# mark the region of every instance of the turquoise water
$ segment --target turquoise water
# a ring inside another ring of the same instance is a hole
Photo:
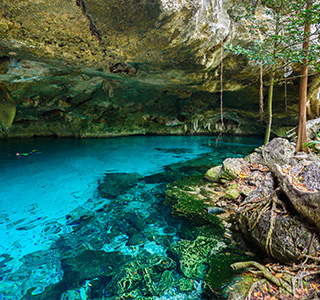
[[[169,246],[181,240],[187,224],[172,218],[169,209],[163,205],[165,187],[167,183],[184,175],[203,174],[207,166],[219,164],[227,157],[238,157],[246,155],[262,143],[261,139],[245,137],[225,137],[217,143],[215,137],[170,137],[128,137],[109,139],[91,139],[87,140],[46,138],[0,141],[0,220],[0,299],[132,299],[142,297],[153,299],[201,299],[201,279],[188,279],[190,286],[182,288],[184,277],[174,259],[166,258]],[[164,288],[159,282],[170,282]],[[118,288],[122,279],[124,283],[123,289]],[[126,286],[126,276],[132,277]],[[120,295],[128,298],[114,298]],[[159,264],[167,266],[160,269]],[[168,280],[161,279],[168,275]]]

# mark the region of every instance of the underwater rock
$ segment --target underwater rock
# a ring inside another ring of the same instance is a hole
[[[156,287],[156,293],[158,296],[162,296],[166,290],[170,289],[172,287],[174,280],[172,273],[172,272],[166,270],[162,273],[160,281]]]
[[[66,258],[61,261],[61,265],[65,275],[63,280],[67,282],[80,282],[87,279],[92,279],[96,277],[116,275],[118,271],[120,266],[125,263],[128,259],[126,256],[118,252],[111,252],[99,251],[87,250],[75,257]]]
[[[236,274],[235,272],[231,270],[230,266],[232,263],[244,261],[252,260],[252,258],[244,254],[242,255],[238,253],[227,252],[225,253],[220,253],[211,257],[209,261],[209,266],[210,268],[206,275],[205,280],[205,290],[207,290],[211,293],[217,293],[216,296],[221,295],[221,298],[224,299],[241,300],[246,298],[236,298],[228,297],[227,293],[229,284],[233,281]],[[232,283],[229,291],[233,290],[234,287]],[[240,292],[238,289],[238,293]],[[240,294],[243,295],[243,293]]]
[[[125,193],[136,185],[141,177],[142,176],[137,173],[106,173],[103,179],[103,183],[100,183],[98,188],[100,193],[102,197],[113,199],[119,196],[120,195]]]
[[[15,117],[16,111],[16,105],[7,87],[2,83],[0,83],[0,127],[3,131],[7,131],[9,127],[10,127]]]
[[[129,296],[137,293],[147,296],[160,296],[173,285],[173,276],[171,271],[176,268],[176,263],[171,258],[155,254],[148,259],[142,256],[137,259],[131,260],[130,264],[123,265],[123,267],[119,273],[112,277],[111,281],[107,285],[105,289],[109,294],[123,297],[127,294],[130,300]]]
[[[204,185],[205,181],[203,180],[202,176],[190,176],[178,181],[173,182],[167,186],[165,204],[172,206],[172,213],[175,217],[190,221],[194,224],[199,225],[204,225],[210,223],[214,224],[219,226],[219,219],[215,216],[209,213],[206,208],[207,206],[204,202],[205,197],[200,194],[201,193],[196,193],[198,187]],[[211,195],[213,196],[213,192]]]
[[[171,245],[170,249],[170,253],[173,257],[179,261],[180,268],[184,275],[189,278],[194,279],[203,279],[205,275],[208,268],[208,261],[211,256],[216,254],[220,251],[226,247],[226,244],[214,238],[207,238],[202,236],[198,236],[195,241],[183,240]]]

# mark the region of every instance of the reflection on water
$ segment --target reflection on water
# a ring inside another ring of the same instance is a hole
[[[0,246],[0,299],[113,299],[118,295],[132,299],[142,297],[165,299],[200,299],[202,280],[208,266],[198,263],[203,275],[186,276],[181,271],[175,255],[181,255],[173,249],[183,240],[196,240],[197,236],[193,227],[172,218],[169,209],[163,205],[165,187],[167,183],[191,174],[203,174],[209,165],[220,164],[224,158],[246,155],[263,141],[250,138],[226,137],[216,145],[215,137],[127,137],[99,140],[54,139],[54,138],[0,141],[0,237],[2,242]],[[222,251],[227,245],[222,236],[216,251]]]

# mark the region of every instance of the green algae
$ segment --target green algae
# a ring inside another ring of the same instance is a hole
[[[221,253],[211,257],[209,263],[210,268],[204,280],[205,280],[206,286],[210,291],[215,292],[221,289],[221,287],[225,286],[231,283],[232,280],[236,274],[239,274],[239,271],[232,271],[230,267],[231,264],[236,262],[253,260],[251,256],[244,255],[233,253],[225,252],[227,253]]]
[[[225,248],[226,244],[214,238],[210,238],[199,236],[193,241],[183,240],[171,245],[170,250],[171,254],[179,261],[181,271],[187,278],[194,279],[202,279],[205,277],[208,267],[208,262],[210,257]]]
[[[219,218],[216,216],[211,214],[206,210],[206,206],[204,202],[204,198],[196,192],[198,187],[204,185],[205,181],[204,182],[203,176],[190,176],[174,182],[168,185],[167,186],[165,204],[172,206],[172,214],[177,217],[186,220],[190,221],[196,225],[204,225],[210,223],[216,226],[221,228],[222,232],[224,229]]]

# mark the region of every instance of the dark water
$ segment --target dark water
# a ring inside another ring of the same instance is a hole
[[[0,299],[143,299],[202,299],[202,280],[206,272],[197,278],[187,278],[172,255],[168,254],[170,246],[181,241],[196,239],[197,235],[195,228],[171,217],[170,209],[163,204],[166,184],[182,177],[195,174],[203,175],[208,167],[219,164],[227,157],[242,157],[264,142],[260,138],[244,137],[224,137],[217,144],[215,137],[170,137],[129,137],[110,139],[92,139],[88,140],[43,138],[0,141],[0,251]]]

